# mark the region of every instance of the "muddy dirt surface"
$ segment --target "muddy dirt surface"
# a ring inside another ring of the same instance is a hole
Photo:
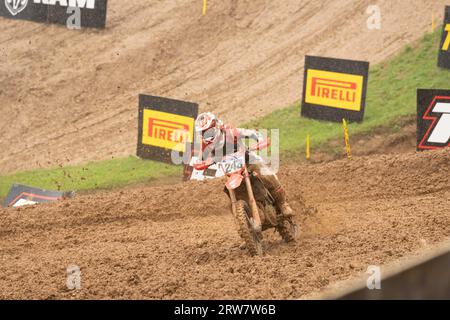
[[[157,187],[137,187],[82,196],[57,203],[20,208],[0,209],[0,298],[13,299],[19,298],[68,299],[78,298],[197,299],[227,298],[260,299],[293,299],[306,297],[336,282],[357,276],[365,272],[368,265],[384,265],[410,255],[417,255],[450,236],[450,149],[436,152],[411,153],[389,156],[355,157],[352,161],[342,160],[323,164],[282,167],[281,178],[285,185],[302,231],[297,244],[283,244],[274,232],[265,232],[265,256],[252,258],[239,248],[240,242],[220,181],[182,183]],[[81,291],[71,291],[66,288],[66,269],[71,263],[81,268]],[[306,199],[306,205],[316,207],[317,211],[305,211],[302,198]]]
[[[365,60],[376,63],[398,52],[405,44],[420,38],[425,32],[430,30],[432,11],[440,24],[446,0],[378,0],[382,16],[382,30],[368,30],[366,22],[369,16],[365,11],[372,2],[365,0],[287,0],[283,1],[243,0],[210,1],[206,16],[201,15],[201,0],[165,0],[161,1],[131,0],[127,1],[111,0],[109,4],[107,28],[103,31],[91,30],[75,31],[59,26],[1,19],[0,46],[0,173],[5,174],[20,170],[71,164],[134,154],[136,146],[138,93],[145,93],[198,102],[203,110],[212,110],[228,121],[238,124],[265,114],[299,100],[301,95],[304,58],[306,54]]]

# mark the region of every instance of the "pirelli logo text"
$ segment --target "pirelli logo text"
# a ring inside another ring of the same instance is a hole
[[[363,76],[312,69],[307,70],[307,80],[305,102],[312,104],[354,111],[360,111],[363,91]]]
[[[142,144],[147,145],[184,152],[185,152],[186,143],[191,143],[193,138],[192,135],[194,124],[194,119],[189,117],[148,109],[143,110],[143,127]]]

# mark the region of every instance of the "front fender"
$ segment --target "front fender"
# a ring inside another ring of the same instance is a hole
[[[239,187],[241,184],[244,178],[241,174],[232,174],[228,179],[226,183],[226,186],[228,190],[233,190]]]

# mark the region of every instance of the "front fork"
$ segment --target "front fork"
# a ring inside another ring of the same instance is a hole
[[[262,231],[262,224],[261,219],[256,201],[254,195],[253,190],[250,179],[250,175],[246,167],[243,173],[247,191],[248,192],[248,196],[251,212],[254,222],[253,228],[258,233]],[[236,215],[236,203],[237,201],[234,189],[230,189],[229,191],[233,213]]]

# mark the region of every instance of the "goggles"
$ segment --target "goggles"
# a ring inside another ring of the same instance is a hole
[[[202,132],[202,137],[205,142],[209,142],[209,143],[214,141],[218,134],[218,131],[219,129],[215,127],[212,127]]]

